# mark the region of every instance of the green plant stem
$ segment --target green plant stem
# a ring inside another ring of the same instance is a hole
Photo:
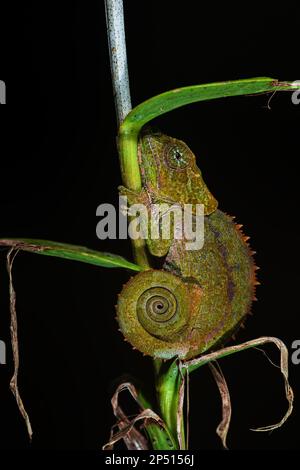
[[[178,448],[177,439],[173,437],[173,436],[167,426],[166,430],[154,422],[149,422],[145,424],[145,428],[150,440],[153,450],[177,450]],[[144,408],[148,408],[153,409],[155,408],[152,403],[149,402],[145,397],[142,391],[138,391],[138,398],[140,403]]]
[[[126,125],[121,125],[120,127],[118,139],[118,147],[122,179],[123,183],[127,188],[137,192],[141,190],[142,185],[138,160],[138,133],[134,130],[128,129]],[[136,240],[132,240],[133,251],[135,262],[144,269],[148,269],[151,267],[148,258],[146,248],[146,244],[144,239],[138,239]]]
[[[119,127],[118,144],[118,148],[120,160],[121,173],[122,177],[123,183],[128,189],[135,191],[140,191],[142,188],[142,184],[138,160],[138,138],[139,130],[133,129],[127,125],[126,121]]]
[[[184,415],[180,407],[180,391],[184,378],[185,370],[181,371],[177,360],[164,362],[160,360],[154,360],[154,365],[156,380],[156,390],[160,413],[172,435],[178,449],[186,449]],[[181,444],[178,439],[178,432],[181,436]]]

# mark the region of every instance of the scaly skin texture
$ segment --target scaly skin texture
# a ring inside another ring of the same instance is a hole
[[[205,205],[204,236],[204,246],[199,250],[186,250],[186,240],[180,240],[160,240],[147,244],[151,253],[162,257],[167,251],[162,270],[151,270],[137,274],[124,287],[119,297],[117,308],[117,317],[121,330],[128,341],[136,348],[145,354],[158,358],[169,359],[175,357],[190,359],[224,342],[238,328],[249,311],[257,282],[255,276],[255,267],[247,239],[230,217],[216,208],[217,203],[208,190],[195,163],[195,157],[184,143],[158,133],[143,136],[140,145],[140,162],[144,185],[141,194],[134,194],[130,202],[148,201],[148,211],[155,201],[174,203],[201,203]],[[170,164],[174,167],[171,173]],[[175,154],[178,150],[180,157]],[[170,159],[169,165],[165,162]]]
[[[225,341],[239,326],[250,309],[255,292],[256,279],[255,274],[256,268],[249,248],[246,242],[247,238],[242,233],[230,217],[217,209],[214,213],[205,218],[205,240],[203,248],[198,251],[186,251],[183,242],[175,241],[171,247],[164,264],[164,269],[175,272],[183,279],[188,278],[196,279],[201,287],[202,295],[198,305],[198,311],[191,329],[191,334],[189,338],[190,349],[186,357],[190,358],[211,348],[217,344]]]
[[[216,210],[218,203],[207,187],[202,178],[201,172],[196,163],[196,159],[193,153],[185,143],[179,140],[165,135],[158,132],[154,133],[143,133],[139,141],[138,151],[139,161],[142,178],[143,187],[141,192],[136,193],[121,186],[119,189],[121,195],[127,196],[129,205],[138,204],[143,204],[148,209],[148,220],[150,221],[154,214],[151,210],[154,204],[167,204],[171,205],[176,204],[181,206],[184,204],[204,204],[204,214],[208,215]],[[150,238],[150,232],[145,221],[143,228],[148,233],[147,240],[147,245],[151,254],[161,257],[167,254],[174,238],[154,240]],[[171,222],[171,235],[173,232],[173,227]]]

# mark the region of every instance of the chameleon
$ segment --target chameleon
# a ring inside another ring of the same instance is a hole
[[[119,296],[116,308],[119,327],[125,338],[136,349],[155,358],[166,359],[174,358],[189,359],[215,348],[230,338],[243,322],[250,310],[258,282],[256,278],[256,268],[248,240],[232,217],[218,209],[218,203],[205,184],[200,170],[196,164],[196,158],[191,149],[182,141],[158,132],[145,131],[140,137],[138,147],[138,155],[142,181],[142,190],[136,193],[120,186],[120,193],[128,197],[129,204],[144,203],[149,214],[154,204],[160,203],[179,204],[191,204],[192,213],[196,204],[204,204],[204,243],[201,249],[188,251],[185,247],[185,241],[172,238],[168,239],[147,240],[147,248],[152,255],[162,260],[162,268],[143,271],[130,279],[124,286]]]

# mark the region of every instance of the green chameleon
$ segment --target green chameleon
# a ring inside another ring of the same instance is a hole
[[[143,186],[138,194],[121,186],[120,193],[127,196],[129,204],[144,203],[150,218],[151,210],[155,204],[164,203],[181,205],[190,203],[193,214],[196,203],[204,205],[204,246],[197,250],[186,250],[185,240],[179,240],[172,237],[166,240],[161,238],[155,240],[147,239],[147,246],[150,254],[163,259],[162,269],[144,271],[129,280],[119,296],[117,307],[117,320],[126,340],[143,353],[158,358],[169,359],[173,357],[189,359],[212,348],[228,339],[241,324],[250,309],[252,301],[255,297],[256,269],[247,239],[240,230],[241,226],[234,223],[233,218],[217,209],[217,202],[204,182],[194,154],[184,142],[157,132],[144,132],[140,138],[138,148],[139,162]]]

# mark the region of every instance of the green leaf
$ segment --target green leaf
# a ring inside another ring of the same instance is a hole
[[[126,117],[122,125],[123,128],[131,127],[139,130],[148,122],[159,116],[182,106],[196,102],[241,95],[255,94],[267,92],[295,90],[296,86],[288,82],[280,82],[275,79],[267,77],[260,77],[256,78],[219,82],[183,87],[162,93],[147,100],[135,107]]]
[[[142,271],[141,267],[128,261],[121,256],[109,253],[96,251],[82,246],[68,244],[45,240],[31,239],[24,238],[24,239],[7,238],[5,239],[0,239],[0,246],[12,247],[17,250],[21,250],[42,255],[51,256],[73,260],[108,268],[123,268],[135,271]]]
[[[277,91],[291,91],[300,87],[296,85],[288,82],[280,82],[275,79],[267,77],[254,78],[189,86],[168,91],[153,97],[136,106],[127,116],[120,127],[119,134],[119,146],[122,176],[125,186],[130,189],[137,191],[141,189],[141,180],[137,156],[137,143],[138,135],[142,127],[147,123],[157,117],[185,105],[197,102],[236,96],[247,95],[253,95],[263,93],[269,93]]]

